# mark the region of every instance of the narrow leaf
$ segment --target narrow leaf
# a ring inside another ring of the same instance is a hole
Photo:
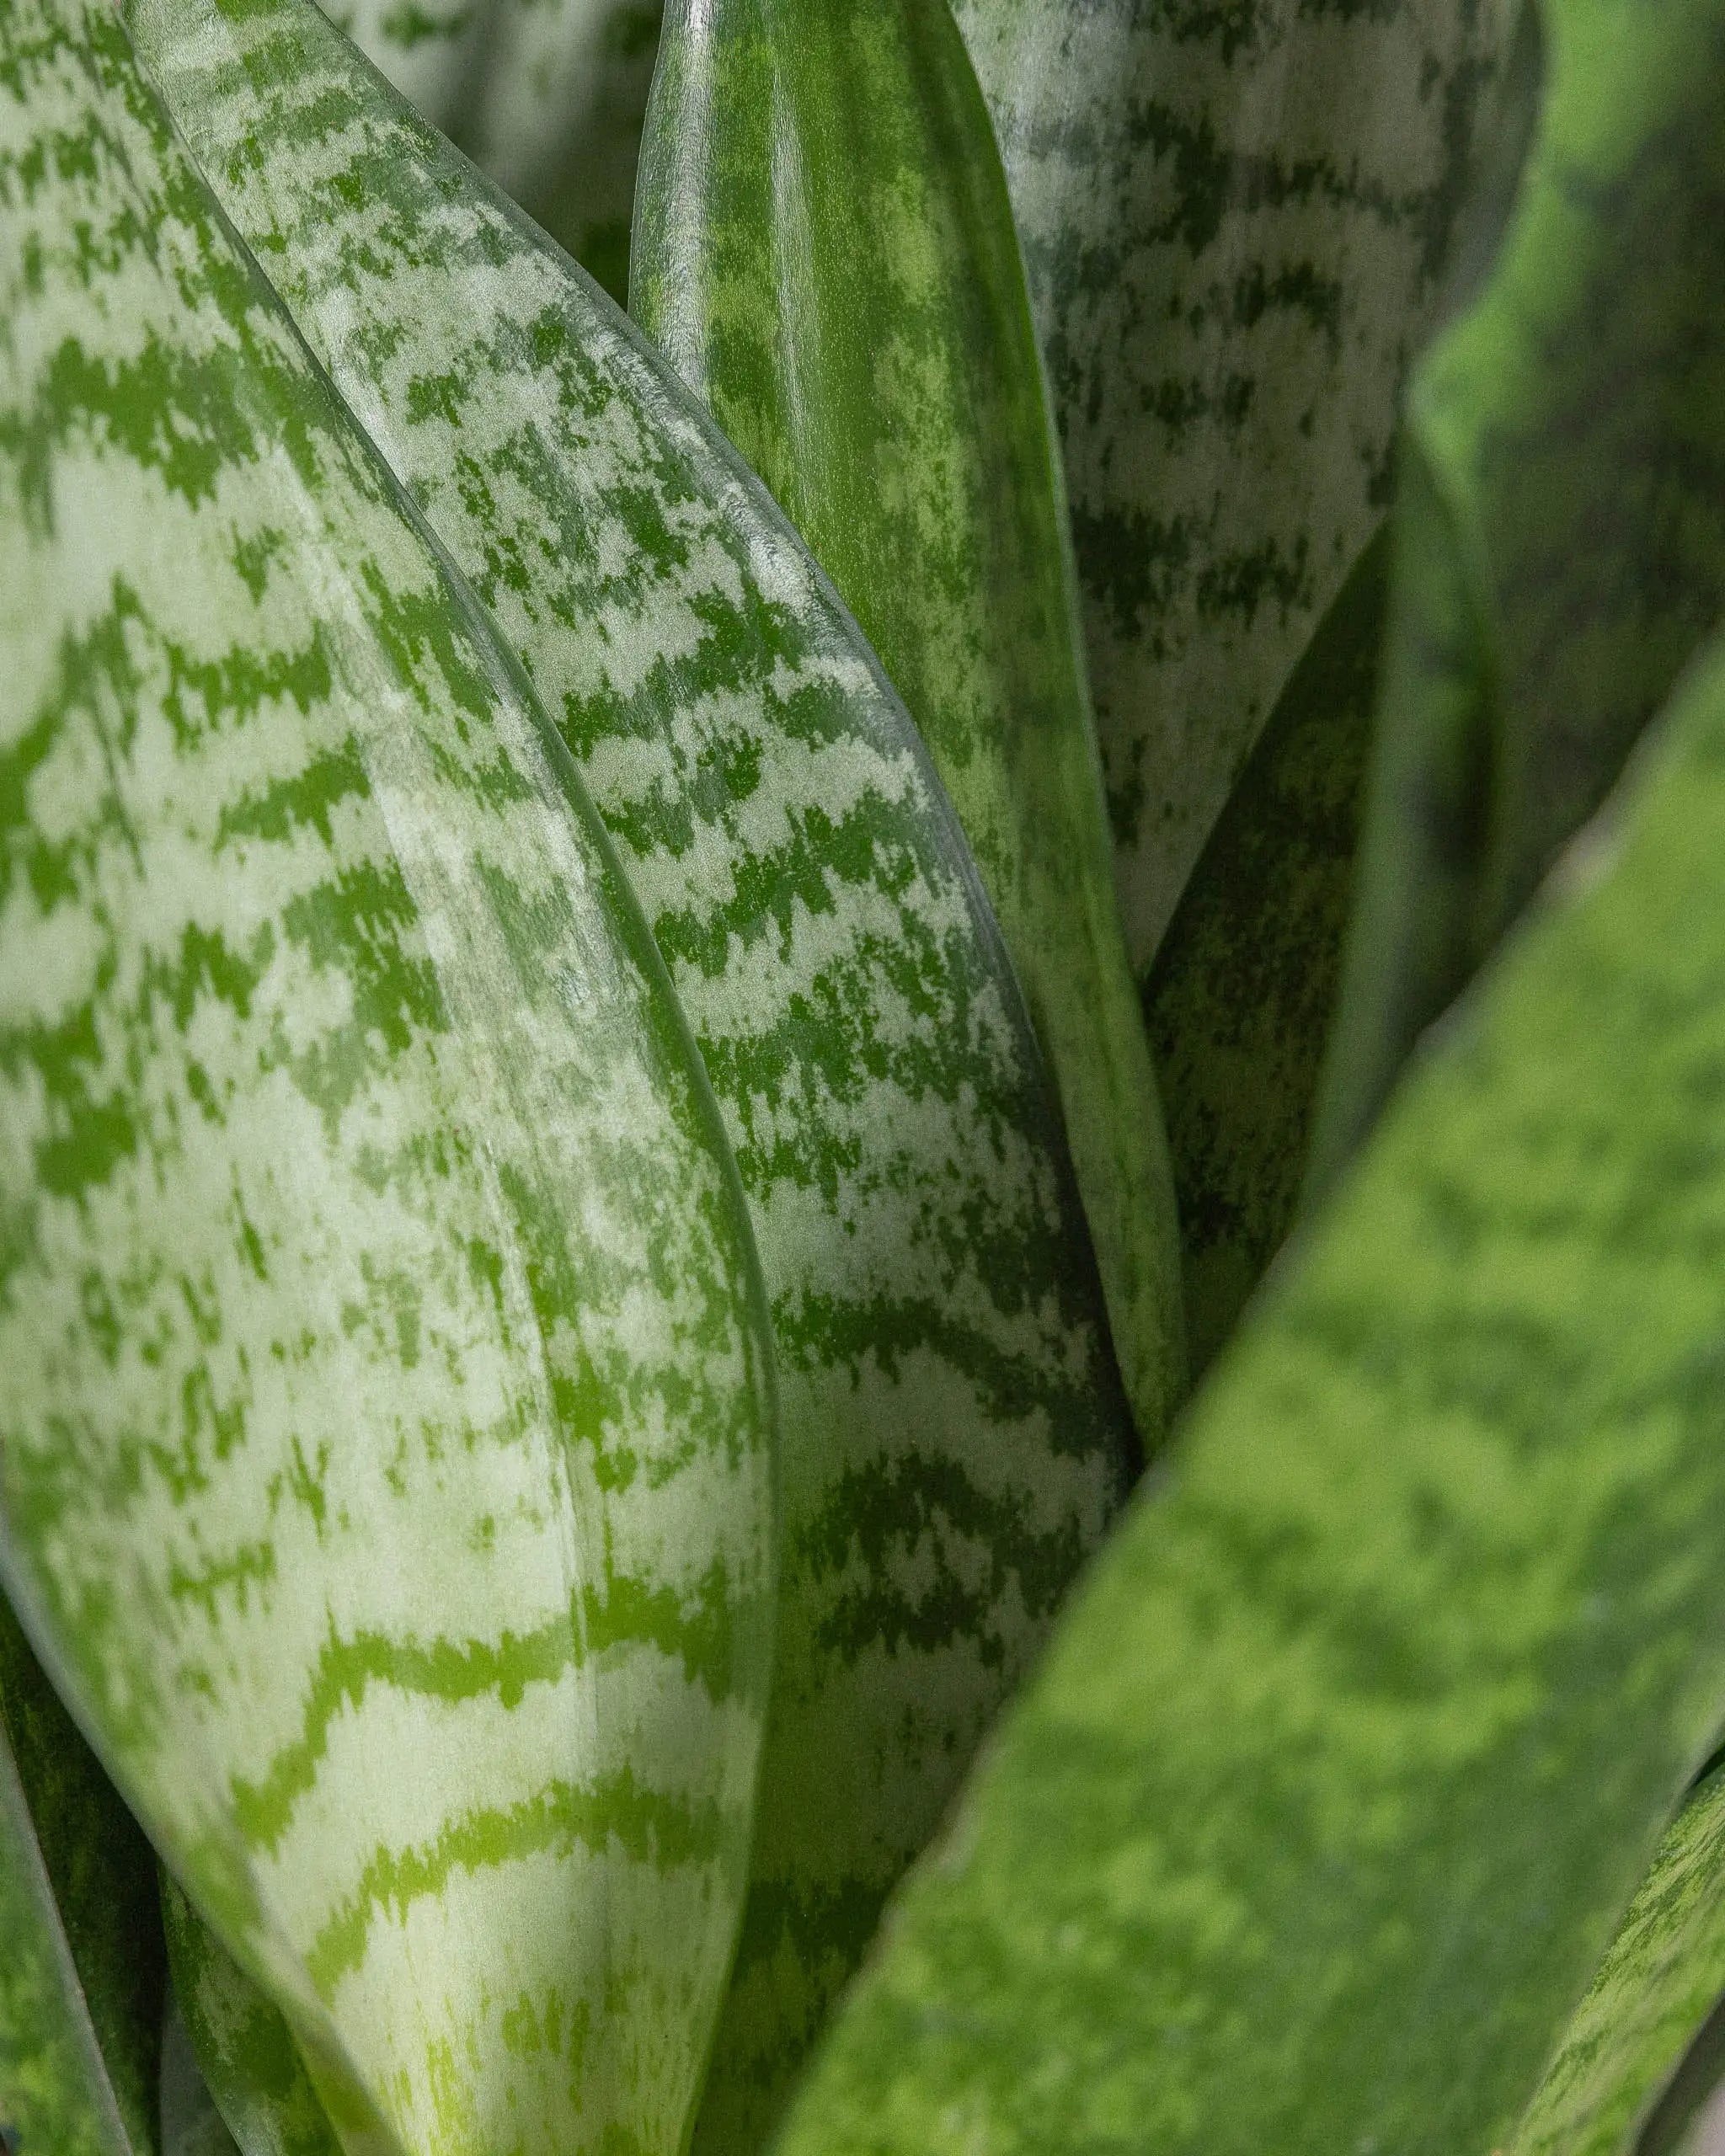
[[[780,1637],[748,1910],[716,2067],[739,2117],[761,2123],[868,1940],[887,1890],[933,1829],[966,1763],[1124,1489],[1133,1444],[1068,1162],[1021,1002],[958,829],[912,727],[859,635],[762,489],[618,312],[360,67],[303,1],[142,0],[134,16],[142,50],[232,217],[260,253],[317,351],[477,585],[562,725],[640,893],[705,1055],[753,1209],[778,1346],[784,1514]]]
[[[1177,8],[1146,0],[954,0],[1001,147],[1065,456],[1089,659],[1129,948],[1142,977],[1234,780],[1310,638],[1388,506],[1398,392],[1408,360],[1431,323],[1453,253],[1470,160],[1511,29],[1514,0],[1378,0],[1378,4]]]
[[[3,1595],[0,1595],[0,2145],[12,2156],[156,2156],[157,2045],[163,1986],[163,1944],[151,1902],[154,1860],[145,1841],[38,1667]]]
[[[1100,1267],[1122,1371],[1146,1448],[1156,1447],[1184,1383],[1177,1239],[1161,1111],[1114,898],[1108,837],[1076,624],[1060,483],[1010,209],[985,109],[944,0],[890,0],[863,11],[843,0],[674,0],[667,9],[638,189],[631,309],[765,479],[856,615],[927,740],[997,912],[1056,1086]]]
[[[1288,682],[1194,869],[1145,985],[1145,1012],[1165,1100],[1182,1240],[1188,1346],[1195,1374],[1208,1367],[1292,1225],[1305,1174],[1323,1051],[1333,1022],[1359,828],[1386,589],[1388,536],[1381,527],[1349,574]]]
[[[238,2152],[205,2083],[177,2005],[170,1991],[163,2026],[161,2071],[163,2156],[248,2156],[248,2152]]]
[[[1684,691],[1617,824],[1590,839],[1387,1112],[1360,1162],[1217,1368],[1158,1486],[1146,1491],[1090,1577],[963,1806],[945,1851],[909,1887],[790,2116],[782,2156],[1054,2156],[1386,2150],[1415,2156],[1503,2148],[1725,1710],[1725,1282],[1713,1254],[1725,1220],[1725,1147],[1715,1104],[1725,1070],[1725,646]]]
[[[1692,2044],[1725,1991],[1725,1769],[1715,1769],[1697,1788],[1671,1824],[1511,2143],[1509,2156],[1632,2156],[1682,2090],[1677,2084]],[[1690,2109],[1707,2095],[1711,2081],[1690,2089]],[[1668,2130],[1658,2137],[1661,2152],[1674,2147],[1678,2135]]]
[[[1455,994],[1612,782],[1631,745],[1725,605],[1725,24],[1710,0],[1685,0],[1649,13],[1630,0],[1546,0],[1546,85],[1536,134],[1503,243],[1477,296],[1423,361],[1410,393],[1408,448],[1374,773],[1340,1017],[1315,1140],[1314,1182],[1321,1187],[1369,1124],[1417,1036]]]
[[[667,2156],[680,2148],[736,1933],[768,1670],[774,1569],[765,1321],[741,1200],[712,1100],[660,961],[562,746],[216,210],[144,82],[106,0],[16,0],[0,18],[0,1363],[8,1376],[0,1460],[0,1572],[36,1646],[168,1865],[233,1956],[285,2012],[349,2156],[531,2156],[611,2143]]]

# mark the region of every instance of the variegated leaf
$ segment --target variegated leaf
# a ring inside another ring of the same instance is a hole
[[[1305,1176],[1324,1049],[1335,1017],[1375,694],[1387,577],[1388,535],[1381,527],[1356,563],[1288,681],[1194,870],[1145,984],[1145,1011],[1167,1109],[1183,1251],[1188,1347],[1194,1373],[1202,1373],[1231,1333],[1242,1310],[1293,1225]]]
[[[1510,2144],[1508,2156],[1667,2156],[1717,2079],[1721,2063],[1719,2031],[1704,2041],[1725,1989],[1725,1770],[1717,1768],[1689,1797],[1665,1837]]]
[[[163,1945],[152,1905],[153,1855],[38,1666],[3,1596],[0,1594],[0,2147],[10,2156],[157,2156],[157,2062],[163,1992]]]
[[[1454,996],[1610,785],[1644,723],[1725,609],[1725,20],[1713,0],[1674,0],[1650,12],[1631,0],[1544,0],[1546,91],[1511,215],[1482,285],[1421,364],[1409,393],[1409,433],[1370,792],[1340,1011],[1315,1136],[1314,1186],[1320,1188],[1369,1125],[1414,1040]]]
[[[1177,1241],[1162,1114],[1113,894],[1109,851],[1077,627],[1059,471],[1006,189],[984,104],[944,0],[887,0],[863,11],[841,0],[670,0],[644,143],[632,268],[631,309],[771,487],[857,616],[928,742],[995,904],[1060,1097],[1124,1378],[1146,1448],[1158,1445],[1184,1381]]]
[[[341,387],[482,593],[561,723],[639,890],[705,1054],[752,1205],[779,1350],[785,1528],[780,1642],[749,1911],[718,2057],[739,2113],[758,2124],[866,1945],[885,1892],[932,1830],[969,1756],[1124,1488],[1133,1445],[1071,1178],[1026,1018],[959,831],[914,730],[857,632],[763,490],[617,312],[361,68],[302,0],[137,0],[136,33],[198,156]]]
[[[670,2156],[680,2148],[736,1934],[768,1668],[774,1576],[766,1321],[740,1192],[707,1084],[651,941],[561,744],[218,213],[161,112],[105,0],[13,0],[0,20],[0,1573],[118,1784],[227,1950],[284,2009],[349,2156],[545,2156],[601,2144]]]
[[[1065,454],[1089,659],[1129,947],[1142,978],[1232,782],[1316,625],[1389,504],[1398,390],[1443,290],[1476,132],[1513,28],[1514,0],[1252,0],[1220,8],[1146,0],[954,0],[1001,146]]]
[[[1725,639],[1674,703],[1662,741],[1612,822],[1589,839],[1389,1108],[1358,1166],[1219,1364],[1158,1486],[1146,1491],[1081,1589],[959,1810],[948,1841],[903,1896],[789,2118],[780,2156],[1261,2156],[1267,2151],[1446,2156],[1503,2147],[1725,1711]]]
[[[206,2084],[177,2004],[170,1992],[163,2023],[161,2061],[162,2156],[249,2156],[249,2152],[238,2149]]]

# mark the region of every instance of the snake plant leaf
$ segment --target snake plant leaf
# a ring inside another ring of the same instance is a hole
[[[906,713],[781,514],[631,325],[377,80],[302,0],[138,0],[134,30],[196,156],[346,397],[476,584],[563,727],[652,921],[706,1058],[753,1210],[778,1351],[784,1519],[781,1623],[750,1898],[709,2099],[752,2136],[861,1954],[888,1888],[934,1828],[969,1758],[1125,1489],[1134,1442],[1058,1120],[1009,966],[955,822]]]
[[[1372,778],[1340,1012],[1314,1139],[1313,1188],[1321,1188],[1369,1124],[1413,1041],[1450,1001],[1611,783],[1630,746],[1725,606],[1725,25],[1710,0],[1680,0],[1649,15],[1630,0],[1544,0],[1547,86],[1514,211],[1487,278],[1421,364],[1409,392],[1408,445]]]
[[[187,2046],[195,2070],[242,2156],[342,2156],[340,2147],[284,2015],[243,1972],[166,1872],[161,1881],[162,1913],[178,2015],[167,2032]]]
[[[1403,376],[1441,301],[1472,152],[1502,72],[1514,0],[1383,0],[1369,7],[1266,0],[1249,7],[1169,7],[1156,0],[954,0],[1001,147],[1064,451],[1089,661],[1128,942],[1143,977],[1225,798],[1300,654],[1389,504],[1397,400]]]
[[[157,2059],[163,1993],[163,1942],[152,1905],[154,1856],[38,1666],[3,1595],[0,1595],[0,2144],[13,2156],[156,2156]]]
[[[985,108],[945,1],[670,0],[638,173],[631,309],[765,479],[851,607],[922,731],[964,829],[1014,960],[1060,1097],[1127,1389],[1147,1449],[1156,1447],[1184,1385],[1177,1234],[1161,1109],[1118,915],[1077,622],[1063,496],[1010,207]]]
[[[161,2140],[163,2156],[241,2156],[204,2081],[177,2005],[170,1992],[163,2025],[161,2066],[162,2124]]]
[[[0,14],[0,1574],[37,1652],[155,1845],[232,1956],[285,2012],[348,2156],[680,2148],[734,1942],[745,1875],[775,1593],[769,1337],[743,1202],[710,1092],[653,942],[558,737],[207,195],[104,0],[16,0]]]
[[[1712,2084],[1685,2075],[1693,2042],[1725,1992],[1725,1769],[1715,1769],[1697,1787],[1669,1828],[1509,2148],[1510,2156],[1651,2156],[1649,2131],[1660,2153],[1674,2147],[1678,2132],[1660,2130],[1662,2114],[1679,2128]]]
[[[360,46],[404,97],[434,124],[448,131],[472,121],[477,114],[481,88],[490,64],[501,0],[320,0],[330,19]]]
[[[1270,1283],[1194,1406],[1178,1449],[1114,1534],[961,1806],[950,1838],[905,1892],[790,2115],[781,2156],[1127,2156],[1386,2150],[1409,2156],[1503,2148],[1725,1711],[1725,1283],[1713,1255],[1725,1222],[1725,644],[1684,691],[1614,826],[1586,844],[1393,1102],[1356,1169]]]
[[[621,303],[627,293],[629,233],[641,134],[657,48],[660,14],[660,0],[494,0],[484,66],[473,109],[462,118],[456,138],[489,175]]]
[[[1285,687],[1194,871],[1146,982],[1145,1014],[1165,1101],[1183,1248],[1188,1343],[1194,1374],[1207,1369],[1292,1225],[1303,1182],[1322,1056],[1333,1019],[1361,812],[1387,580],[1388,533],[1381,526],[1343,585]]]

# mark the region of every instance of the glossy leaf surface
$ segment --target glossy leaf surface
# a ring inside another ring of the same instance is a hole
[[[1685,663],[1725,611],[1725,24],[1711,0],[1682,0],[1649,13],[1627,0],[1545,0],[1546,86],[1537,130],[1501,247],[1484,284],[1421,365],[1410,392],[1409,440],[1371,790],[1338,1031],[1320,1113],[1315,1168],[1320,1187],[1368,1126],[1413,1041],[1455,994],[1612,782],[1630,747]]]
[[[716,2068],[738,2131],[755,2133],[868,1940],[886,1891],[932,1830],[968,1759],[1125,1486],[1133,1444],[1069,1168],[1022,1005],[955,822],[902,706],[781,515],[631,326],[355,62],[302,0],[212,9],[195,0],[139,0],[136,33],[197,154],[338,382],[476,584],[561,723],[641,895],[707,1059],[752,1207],[778,1347],[785,1528],[780,1642],[750,1902]]]
[[[1304,0],[1209,8],[1143,0],[956,0],[955,10],[990,104],[1002,151],[1065,455],[1092,679],[1129,948],[1144,976],[1210,830],[1305,647],[1389,504],[1398,390],[1444,290],[1471,152],[1501,67],[1514,8],[1509,0]]]
[[[1177,1245],[1160,1108],[1119,921],[1075,607],[1064,504],[1010,208],[985,109],[945,1],[675,0],[667,11],[638,184],[631,309],[766,481],[857,616],[928,743],[994,902],[1056,1086],[1098,1257],[1121,1368],[1147,1449],[1156,1447],[1184,1385]]]
[[[151,1837],[232,1954],[286,2012],[350,2156],[679,2148],[736,1933],[769,1666],[774,1570],[766,1321],[740,1196],[707,1084],[651,941],[561,744],[214,208],[103,0],[18,0],[0,21],[0,645],[8,689],[0,739],[0,1571],[33,1640]]]
[[[1686,2114],[1660,2132],[1660,2114],[1680,2110],[1690,2047],[1725,1992],[1725,1773],[1717,1769],[1690,1796],[1667,1833],[1509,2148],[1509,2156],[1653,2156],[1672,2148]],[[1706,2079],[1688,2091],[1691,2111],[1709,2092]]]
[[[1725,1072],[1725,648],[1680,698],[1616,825],[1594,835],[1389,1109],[1359,1165],[1216,1368],[1158,1485],[1146,1490],[1080,1593],[966,1799],[947,1845],[909,1887],[791,2115],[782,2156],[1076,2156],[1391,2150],[1409,2156],[1503,2147],[1725,1710],[1725,1279],[1712,1256],[1725,1222],[1725,1139],[1715,1106]]]
[[[1282,693],[1192,874],[1145,985],[1145,1011],[1167,1114],[1183,1252],[1188,1347],[1195,1374],[1207,1368],[1292,1225],[1304,1180],[1322,1058],[1334,1017],[1360,823],[1387,582],[1388,535],[1381,528],[1343,585]]]
[[[157,2053],[163,1986],[163,1944],[152,1907],[153,1856],[36,1663],[3,1596],[0,1596],[0,2143],[12,2156],[156,2156]]]

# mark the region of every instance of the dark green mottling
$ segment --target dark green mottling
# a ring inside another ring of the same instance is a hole
[[[20,0],[0,12],[0,1570],[23,1624],[116,1782],[233,1957],[286,2014],[348,2156],[556,2156],[582,2144],[669,2156],[681,2145],[741,1915],[777,1580],[770,1335],[741,1190],[710,1090],[654,942],[566,752],[487,622],[317,367],[186,157],[105,0]],[[530,2055],[515,2038],[523,2014],[554,2035]]]
[[[1365,1129],[1413,1042],[1455,994],[1603,795],[1684,663],[1725,611],[1725,24],[1712,1],[1546,0],[1543,105],[1512,213],[1491,271],[1419,367],[1411,391],[1396,577],[1356,916],[1351,927],[1340,1023],[1323,1096],[1315,1166],[1320,1184]]]
[[[1147,1452],[1158,1446],[1186,1382],[1172,1197],[1159,1102],[1116,906],[1059,467],[1004,175],[980,93],[945,0],[888,0],[863,10],[844,0],[675,0],[666,14],[638,185],[631,309],[767,483],[868,636],[929,745],[999,917],[1059,1096],[1109,1310],[1116,1353]]]
[[[1717,1768],[1692,1792],[1665,1836],[1507,2152],[1515,2156],[1666,2156],[1718,2071],[1718,2046],[1706,2052],[1701,2039],[1725,1989],[1725,1772]]]
[[[1714,646],[1604,830],[1592,833],[1389,1108],[1355,1170],[1217,1365],[1176,1450],[1092,1571],[937,1853],[905,1890],[777,2145],[781,2156],[1256,2156],[1375,2150],[1418,2156],[1503,2148],[1725,1712],[1725,648]]]
[[[152,1906],[153,1858],[143,1838],[37,1665],[3,1594],[0,1594],[0,2142],[12,2156],[156,2156],[157,2063],[163,1979],[163,1943]]]
[[[639,892],[702,1048],[753,1209],[779,1358],[784,1524],[780,1646],[737,1990],[747,2040],[721,2036],[718,2053],[772,2099],[787,2042],[817,2025],[900,1871],[932,1833],[974,1748],[1041,1640],[1058,1598],[1122,1495],[1133,1444],[1071,1173],[1027,1018],[957,826],[912,724],[781,512],[630,325],[377,82],[306,5],[139,0],[136,35],[229,212],[265,260],[311,343],[485,600],[563,729]],[[644,1595],[628,1606],[644,1630],[657,1618]]]
[[[1515,0],[956,0],[955,9],[996,122],[1022,240],[1070,486],[1086,637],[1129,947],[1143,979],[1214,821],[1304,648],[1387,507],[1397,402],[1407,364],[1433,322],[1463,229],[1459,216],[1477,139],[1487,136]]]
[[[1388,536],[1381,527],[1328,609],[1247,763],[1188,883],[1145,985],[1145,1012],[1166,1105],[1182,1240],[1188,1346],[1195,1374],[1208,1367],[1291,1227],[1304,1175],[1322,1053],[1332,1022],[1359,826],[1387,579]]]

